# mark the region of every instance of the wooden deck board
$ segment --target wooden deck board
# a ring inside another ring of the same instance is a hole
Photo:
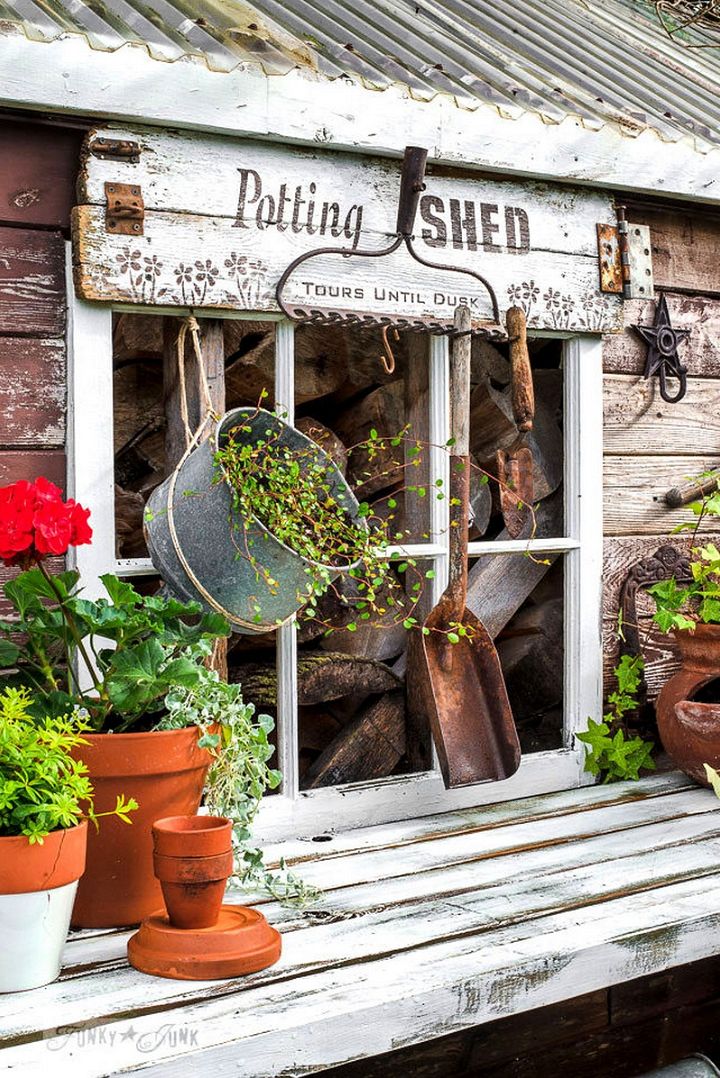
[[[265,1078],[306,1074],[566,998],[717,953],[720,942],[720,814],[715,796],[673,776],[660,776],[628,787],[584,789],[538,800],[535,820],[526,801],[403,824],[384,825],[342,836],[331,854],[323,843],[317,863],[306,861],[308,845],[297,841],[289,852],[305,874],[324,888],[323,902],[304,915],[264,902],[263,911],[284,931],[284,957],[271,969],[231,982],[184,982],[149,978],[129,968],[123,958],[128,932],[82,933],[68,943],[62,980],[36,991],[3,997],[0,1003],[0,1062],[12,1075],[37,1074],[42,1066],[72,1065],[76,1073],[90,1077],[139,1070],[156,1075],[189,1075],[211,1066],[213,1074]]]

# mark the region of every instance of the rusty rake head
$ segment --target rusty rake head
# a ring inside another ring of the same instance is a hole
[[[432,317],[380,314],[370,311],[361,313],[347,309],[289,302],[283,294],[289,279],[299,266],[314,258],[330,255],[339,255],[345,258],[382,258],[390,255],[404,245],[412,258],[423,266],[447,273],[461,274],[472,278],[482,286],[489,299],[494,321],[475,323],[471,334],[495,341],[507,341],[507,333],[501,325],[497,297],[492,287],[485,277],[472,270],[431,261],[420,255],[414,247],[412,233],[421,193],[425,188],[424,177],[428,150],[417,147],[405,147],[399,197],[396,231],[391,242],[381,249],[352,249],[341,247],[321,247],[302,254],[290,263],[279,279],[276,290],[276,300],[283,313],[292,320],[321,325],[342,325],[361,330],[394,328],[398,330],[451,336],[454,332],[452,320],[444,321]]]

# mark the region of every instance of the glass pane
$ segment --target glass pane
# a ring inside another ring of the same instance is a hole
[[[520,433],[513,417],[511,373],[508,347],[474,339],[472,354],[472,381],[470,415],[470,446],[472,458],[470,541],[499,540],[524,537],[555,538],[563,535],[563,378],[561,341],[533,340],[529,342],[535,397],[535,417],[532,432]],[[506,506],[501,505],[500,482],[506,491]],[[517,504],[526,490],[525,498],[534,508]]]
[[[543,555],[538,559],[522,555],[498,555],[473,558],[470,565],[468,605],[486,626],[495,641],[523,753],[530,753],[563,747],[564,637],[564,558]]]
[[[428,411],[428,337],[404,333],[396,340],[392,331],[388,341],[393,360],[383,363],[384,347],[380,332],[307,325],[295,328],[295,356],[296,426],[324,447],[339,466],[359,500],[368,504],[377,524],[383,525],[389,537],[399,542],[429,541]]]

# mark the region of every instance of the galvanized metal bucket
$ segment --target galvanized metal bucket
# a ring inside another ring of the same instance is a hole
[[[298,554],[276,538],[257,518],[240,519],[234,506],[230,488],[213,457],[232,429],[242,425],[251,429],[242,436],[252,442],[267,439],[266,431],[271,430],[281,446],[300,452],[305,461],[322,464],[332,494],[360,527],[365,526],[356,498],[331,459],[309,438],[264,409],[238,408],[222,416],[213,435],[185,457],[175,472],[152,493],[145,511],[145,534],[152,562],[171,590],[185,600],[197,600],[207,609],[224,614],[235,632],[253,634],[271,631],[290,618],[313,594],[312,583],[321,569],[334,578],[353,567],[349,564],[341,567],[315,563]],[[271,590],[262,573],[250,563],[249,551],[279,585]]]
[[[698,1054],[657,1070],[648,1073],[640,1078],[716,1078],[720,1073],[712,1061],[702,1054]]]

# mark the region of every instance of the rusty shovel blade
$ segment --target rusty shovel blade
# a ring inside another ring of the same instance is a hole
[[[491,637],[481,622],[467,608],[462,611],[459,620],[468,633],[456,644],[449,643],[442,631],[448,626],[445,605],[442,599],[424,623],[431,631],[423,639],[428,682],[426,707],[445,785],[449,788],[510,778],[517,770],[522,756],[498,655]],[[456,621],[457,610],[450,620]]]

